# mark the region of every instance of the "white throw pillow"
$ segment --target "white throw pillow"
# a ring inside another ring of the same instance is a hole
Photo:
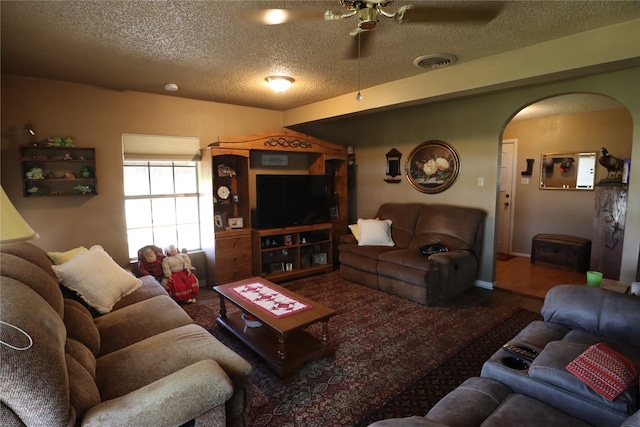
[[[358,243],[359,246],[395,246],[391,236],[391,229],[392,221],[388,219],[383,220],[375,219],[358,219],[358,227],[360,235]]]
[[[119,300],[137,289],[141,286],[142,282],[117,264],[104,250],[100,245],[94,245],[87,252],[76,255],[64,264],[51,266],[54,272],[62,284],[75,292],[89,305],[101,313],[108,313]]]

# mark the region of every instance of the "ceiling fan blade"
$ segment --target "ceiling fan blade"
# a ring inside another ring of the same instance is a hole
[[[275,25],[293,21],[314,20],[323,20],[325,12],[320,11],[276,9],[254,9],[252,10],[243,10],[238,13],[239,18],[243,21],[268,25]]]
[[[425,22],[432,23],[445,22],[449,23],[462,22],[488,22],[497,17],[503,8],[503,2],[484,2],[480,4],[471,6],[426,6],[408,5],[402,6],[396,11],[395,20],[400,23],[418,23]]]
[[[351,44],[346,55],[346,59],[358,59],[358,35],[360,38],[360,57],[363,58],[369,55],[370,51],[371,41],[374,36],[374,32],[367,30],[360,30],[358,33],[354,30],[350,39]]]

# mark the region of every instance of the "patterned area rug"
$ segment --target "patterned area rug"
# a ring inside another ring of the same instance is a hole
[[[249,412],[252,426],[324,426],[363,426],[380,419],[426,413],[439,399],[467,378],[479,374],[481,365],[494,351],[531,321],[540,318],[538,314],[517,308],[490,304],[488,300],[465,294],[450,305],[443,307],[427,307],[344,280],[336,272],[280,284],[306,297],[336,309],[337,313],[329,323],[331,342],[337,350],[334,357],[311,361],[285,381],[280,380],[259,357],[229,333],[218,328],[215,324],[218,308],[217,302],[183,306],[192,318],[224,343],[247,359],[254,368],[251,377],[255,389]],[[320,337],[320,325],[313,325],[307,331]]]

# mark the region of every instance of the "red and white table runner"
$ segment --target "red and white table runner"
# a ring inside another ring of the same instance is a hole
[[[278,318],[293,314],[311,308],[311,306],[283,294],[278,291],[260,283],[252,283],[231,288],[231,290],[244,300],[256,306],[272,316]]]

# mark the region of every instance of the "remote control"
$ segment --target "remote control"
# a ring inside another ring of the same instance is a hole
[[[506,344],[502,346],[504,350],[514,355],[522,358],[529,361],[533,361],[537,356],[538,352],[530,348],[521,346],[517,346],[512,344]]]

